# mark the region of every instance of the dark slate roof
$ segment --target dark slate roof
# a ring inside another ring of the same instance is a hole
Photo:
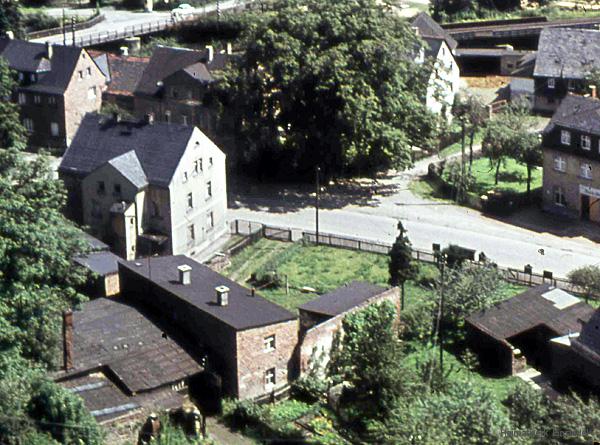
[[[152,56],[137,85],[135,92],[140,94],[153,95],[160,91],[160,86],[157,82],[161,82],[166,78],[178,71],[188,67],[204,60],[205,56],[203,52],[188,49],[167,47],[158,45],[153,51]]]
[[[97,252],[92,252],[88,254],[74,257],[75,262],[87,268],[93,272],[101,276],[104,276],[118,273],[118,263],[120,259],[118,256],[108,251],[101,251]]]
[[[200,372],[202,368],[192,356],[171,338],[163,335],[163,331],[147,317],[135,308],[116,299],[110,298],[100,298],[83,304],[80,310],[75,311],[73,315],[73,354],[74,368],[71,373],[79,373],[100,367],[107,367],[130,392],[135,392],[152,389],[175,382]]]
[[[588,133],[600,135],[600,100],[595,98],[572,95],[568,95],[563,100],[546,127],[544,131],[546,133],[550,131],[556,126],[568,128]]]
[[[580,331],[581,325],[580,320],[588,320],[594,312],[593,308],[584,302],[580,301],[561,309],[542,295],[556,289],[547,284],[529,289],[518,295],[495,305],[490,308],[476,312],[468,317],[466,321],[497,340],[503,341],[537,326],[543,325],[555,332],[558,337]]]
[[[600,31],[593,30],[562,28],[544,28],[541,33],[539,41],[538,50],[533,76],[575,79],[583,79],[593,68],[600,68]]]
[[[305,304],[298,308],[302,310],[329,316],[333,317],[345,312],[362,304],[369,299],[386,291],[385,288],[365,282],[354,281]]]
[[[177,124],[156,122],[151,125],[144,123],[120,122],[92,113],[85,115],[70,146],[67,150],[59,167],[60,172],[81,176],[85,176],[112,159],[133,150],[137,156],[149,183],[164,187],[168,186],[183,154],[195,127]]]
[[[155,257],[120,263],[119,268],[124,267],[141,276],[148,278],[151,272],[151,282],[175,296],[191,304],[203,312],[207,313],[236,330],[243,330],[292,320],[297,317],[287,310],[259,296],[251,297],[251,291],[192,259],[182,255],[174,256]],[[226,286],[230,289],[227,307],[216,305],[216,295],[215,288],[222,285]],[[191,285],[178,284],[179,274],[177,267],[182,265],[187,265],[191,267]]]
[[[426,13],[421,11],[413,20],[411,24],[414,27],[418,28],[420,37],[435,38],[445,40],[449,48],[453,51],[458,46],[458,42],[445,30]]]
[[[45,92],[58,94],[65,91],[71,78],[82,49],[77,47],[57,45],[52,46],[53,55],[50,61],[46,58],[46,44],[36,43],[19,40],[0,39],[0,56],[6,59],[12,69],[25,72],[38,72],[38,81],[25,87],[26,90]]]
[[[597,310],[583,327],[577,341],[584,345],[593,351],[597,354],[600,354],[600,311]]]

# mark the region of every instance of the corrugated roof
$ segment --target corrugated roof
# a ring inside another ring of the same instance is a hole
[[[297,317],[291,312],[259,296],[251,297],[251,292],[237,283],[184,255],[173,256],[155,257],[120,263],[120,268],[124,267],[141,276],[150,279],[156,285],[166,290],[174,296],[191,304],[200,310],[207,313],[236,330],[242,330],[292,320]],[[229,289],[228,306],[217,306],[215,288],[224,285]],[[191,285],[186,285],[179,284],[179,273],[177,267],[182,265],[187,265],[191,267]]]
[[[595,311],[592,307],[580,301],[561,310],[554,303],[542,295],[554,289],[552,285],[546,284],[529,289],[518,295],[484,310],[476,312],[465,320],[497,340],[506,340],[537,326],[543,325],[555,332],[558,337],[574,332],[578,332],[581,328],[580,320],[588,320]]]
[[[170,123],[156,122],[150,125],[143,122],[134,123],[130,122],[116,122],[112,119],[90,113],[84,117],[70,146],[67,150],[59,167],[59,171],[84,176],[109,161],[121,155],[133,150],[139,161],[149,183],[163,187],[168,187],[195,128],[196,127]]]
[[[386,291],[385,288],[365,282],[353,281],[352,282],[305,304],[299,307],[299,309],[333,317],[349,310],[362,304],[369,299]]]
[[[538,46],[538,51],[534,71],[534,77],[549,77],[575,79],[584,79],[593,68],[600,68],[600,31],[583,29],[559,28],[544,28],[541,33]]]

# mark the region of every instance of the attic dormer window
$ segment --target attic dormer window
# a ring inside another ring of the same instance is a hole
[[[553,78],[548,78],[547,83],[548,88],[550,89],[554,89],[555,87],[555,79]]]
[[[561,130],[561,143],[564,145],[570,145],[571,141],[571,135],[569,131],[565,130]]]

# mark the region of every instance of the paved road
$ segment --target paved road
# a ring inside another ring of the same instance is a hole
[[[171,11],[134,12],[123,10],[118,10],[103,8],[101,12],[105,15],[106,19],[92,27],[84,30],[76,31],[75,36],[77,41],[102,34],[111,34],[117,31],[123,31],[127,28],[145,26],[162,21],[171,19]],[[56,44],[63,44],[63,38],[62,34],[32,40],[36,42],[50,42]],[[220,1],[220,9],[223,11],[239,6],[242,2],[238,0]],[[216,3],[200,8],[194,9],[194,13],[199,15],[217,10],[216,9]],[[72,35],[68,32],[67,39],[67,44],[72,44]]]
[[[504,222],[484,215],[477,211],[440,201],[429,201],[416,196],[408,188],[408,183],[414,177],[425,173],[429,159],[417,164],[414,169],[383,181],[374,196],[357,194],[350,197],[330,195],[324,198],[324,209],[320,213],[320,231],[391,243],[395,239],[397,219],[401,219],[414,246],[430,250],[432,243],[448,244],[453,243],[481,251],[503,266],[521,268],[528,263],[534,267],[534,271],[551,270],[557,276],[565,276],[569,270],[583,265],[600,263],[600,250],[597,244],[580,236],[570,235],[566,228],[563,236],[558,236],[547,231],[557,229],[556,225],[546,224],[545,217],[538,213],[531,218],[526,218],[523,225],[533,226],[533,230]],[[314,230],[315,223],[314,198],[307,193],[293,193],[283,194],[268,190],[256,190],[251,193],[233,194],[230,198],[229,218],[249,219],[270,224],[309,230]],[[544,256],[539,253],[539,249],[544,249]],[[600,228],[592,227],[600,233]]]

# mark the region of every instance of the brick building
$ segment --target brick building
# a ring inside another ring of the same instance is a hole
[[[216,372],[222,377],[224,389],[227,394],[241,399],[260,398],[285,389],[295,375],[294,352],[298,342],[298,321],[295,315],[197,262],[184,256],[153,257],[119,264],[122,297],[149,310],[164,322],[207,354],[206,368]]]
[[[543,28],[540,36],[533,74],[535,95],[534,104],[534,110],[541,112],[552,112],[556,110],[566,96],[570,93],[584,93],[588,91],[586,79],[591,70],[600,68],[600,31],[584,29],[552,28]]]
[[[61,153],[71,142],[85,113],[100,110],[102,92],[105,87],[105,77],[85,49],[76,47],[34,43],[16,39],[0,38],[0,55],[18,75],[18,85],[13,94],[13,101],[19,104],[22,122],[29,134],[28,144],[33,147],[48,148]]]
[[[543,205],[545,210],[569,217],[600,222],[600,100],[593,97],[586,97],[567,95],[544,130],[542,143],[543,151]]]
[[[196,127],[154,122],[150,119],[132,122],[89,113],[82,122],[80,128],[59,167],[59,176],[64,181],[68,194],[67,212],[70,218],[89,227],[91,234],[108,243],[114,252],[126,259],[152,254],[196,254],[226,232],[226,189],[225,156],[219,148]]]

